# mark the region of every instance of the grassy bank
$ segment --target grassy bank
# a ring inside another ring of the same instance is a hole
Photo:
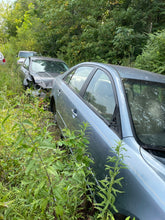
[[[84,215],[81,210],[84,210],[87,199],[86,190],[88,170],[86,165],[89,165],[89,158],[84,155],[86,147],[85,143],[86,141],[83,136],[83,130],[77,138],[74,134],[69,134],[68,140],[59,140],[59,131],[54,123],[52,114],[44,110],[45,100],[41,100],[37,98],[29,96],[22,88],[20,80],[18,75],[16,66],[9,68],[6,64],[0,68],[1,77],[0,82],[1,89],[0,96],[0,112],[1,116],[0,121],[0,150],[1,154],[0,159],[0,188],[1,192],[0,199],[0,211],[1,219],[77,219]],[[75,150],[75,155],[70,155],[68,147],[72,144],[73,149],[75,145],[85,149],[80,151]],[[77,162],[76,157],[82,158]]]

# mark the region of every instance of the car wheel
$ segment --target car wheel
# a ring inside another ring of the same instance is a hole
[[[50,103],[50,110],[55,116],[56,118],[56,105],[54,99],[55,98],[51,98]]]
[[[50,109],[53,114],[56,114],[56,108],[54,98],[51,98],[50,105]]]
[[[51,98],[50,105],[50,110],[53,114],[54,116],[55,124],[57,122],[56,117],[56,107],[54,98]]]

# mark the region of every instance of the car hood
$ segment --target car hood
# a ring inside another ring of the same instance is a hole
[[[60,74],[56,73],[58,74],[53,73],[43,72],[38,72],[36,73],[35,74],[35,75],[41,78],[54,78],[58,75]]]
[[[53,84],[53,80],[55,79],[56,75],[54,73],[42,72],[37,72],[39,73],[32,74],[34,79],[35,83],[39,85],[43,88],[46,89],[51,89]],[[57,74],[58,76],[58,73]]]
[[[140,149],[141,153],[141,154],[143,158],[150,167],[152,167],[152,168],[165,182],[165,158],[157,156],[156,156],[153,154],[149,153],[141,147]]]

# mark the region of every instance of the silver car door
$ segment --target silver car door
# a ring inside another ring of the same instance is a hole
[[[57,118],[60,128],[68,127],[68,128],[73,130],[77,127],[77,123],[76,119],[77,117],[77,113],[74,107],[74,103],[78,103],[80,98],[79,93],[84,83],[93,70],[95,68],[91,66],[81,66],[71,71],[64,79],[65,80],[59,80],[57,87],[58,86],[56,93],[57,97],[56,101],[57,109]]]

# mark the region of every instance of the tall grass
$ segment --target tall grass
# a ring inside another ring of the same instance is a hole
[[[116,149],[119,156],[116,161],[114,157],[107,160],[111,163],[115,164],[114,174],[111,167],[107,166],[106,169],[109,169],[110,178],[102,180],[99,188],[100,192],[104,199],[101,204],[95,204],[99,213],[93,208],[94,204],[91,196],[87,192],[93,190],[93,183],[89,181],[91,175],[93,176],[92,170],[88,168],[92,161],[88,155],[87,150],[88,141],[85,137],[85,133],[86,125],[83,126],[80,131],[72,132],[66,129],[64,132],[66,139],[54,138],[57,134],[59,138],[58,128],[54,124],[54,120],[52,114],[44,109],[43,102],[36,97],[32,97],[23,90],[17,71],[17,67],[15,64],[10,66],[5,65],[0,67],[0,75],[1,73],[0,84],[1,88],[0,95],[0,189],[0,219],[12,220],[17,219],[36,220],[40,219],[57,220],[66,220],[70,219],[77,220],[87,219],[91,220],[98,219],[110,220],[114,219],[112,211],[116,211],[114,202],[117,190],[113,187],[117,182],[121,187],[121,179],[117,180],[116,176],[119,171],[120,161],[122,157],[120,154],[120,144]],[[108,190],[103,190],[106,184]],[[108,201],[111,196],[113,201]],[[72,154],[69,152],[72,147]]]
[[[1,87],[0,91],[7,90],[11,95],[11,93],[16,94],[21,93],[22,91],[22,87],[19,75],[18,74],[18,68],[20,68],[16,65],[10,66],[6,63],[5,65],[0,65],[0,89]]]
[[[85,154],[87,141],[84,137],[84,130],[82,129],[78,136],[66,130],[68,139],[55,141],[48,128],[52,125],[52,117],[50,112],[44,111],[38,99],[29,97],[25,95],[19,96],[18,95],[14,98],[6,100],[5,90],[1,99],[3,99],[3,109],[1,109],[0,128],[0,149],[1,153],[0,160],[0,188],[1,192],[0,199],[0,212],[4,219],[78,219],[84,215],[83,209],[88,200],[87,189],[87,177],[90,171],[86,168],[89,166],[90,159]],[[75,149],[70,155],[68,145]]]
[[[1,79],[0,84],[2,88],[0,94],[0,163],[0,219],[27,219],[76,219],[85,218],[86,206],[88,200],[87,185],[90,185],[87,180],[90,171],[87,168],[91,160],[85,154],[87,141],[84,137],[84,132],[83,128],[78,135],[66,130],[67,139],[63,140],[55,140],[54,135],[58,132],[53,123],[53,117],[51,113],[44,110],[43,101],[42,102],[37,98],[29,96],[26,92],[22,92],[22,86],[15,68],[9,68],[6,64],[0,69]],[[70,154],[68,146],[72,146],[74,149],[74,154]],[[52,130],[52,125],[55,128]],[[78,162],[77,158],[80,158]]]

